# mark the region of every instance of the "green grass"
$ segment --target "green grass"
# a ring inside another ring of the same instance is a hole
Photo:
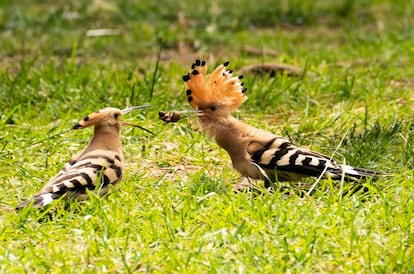
[[[414,25],[412,1],[279,1],[258,0],[251,3],[247,1],[165,1],[164,5],[140,1],[91,1],[83,2],[3,1],[0,5],[0,186],[0,273],[49,272],[54,273],[139,272],[168,273],[238,273],[309,272],[410,273],[414,271],[414,203],[412,191],[414,183],[414,69]],[[244,75],[249,98],[236,114],[247,123],[288,137],[295,143],[335,157],[340,162],[387,172],[391,177],[366,184],[370,192],[341,197],[341,186],[328,180],[320,180],[312,197],[301,197],[298,189],[314,183],[314,179],[290,185],[293,191],[258,194],[247,193],[233,194],[232,184],[241,181],[227,154],[201,133],[196,120],[185,120],[176,124],[163,125],[157,118],[158,110],[188,109],[181,77],[195,58],[207,59],[211,67],[228,59],[236,72],[244,66],[263,62],[293,65],[306,70],[307,74],[297,77]],[[92,134],[91,130],[63,132],[87,114],[105,106],[122,107],[147,103],[154,106],[126,118],[157,133],[155,137],[139,129],[125,128],[123,134],[126,174],[120,185],[104,198],[94,196],[86,202],[60,201],[45,210],[12,210],[18,203],[38,190],[73,154],[84,146]],[[85,36],[88,29],[118,29],[119,35],[96,37]],[[162,56],[154,79],[154,74],[160,47]]]

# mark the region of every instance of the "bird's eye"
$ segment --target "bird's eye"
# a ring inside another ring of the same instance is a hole
[[[114,113],[113,116],[115,119],[118,119],[120,115],[119,113]]]
[[[215,105],[211,105],[210,108],[213,112],[214,111],[216,110],[216,106]]]

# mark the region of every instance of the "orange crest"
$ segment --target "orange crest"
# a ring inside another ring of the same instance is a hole
[[[207,71],[207,66],[205,61],[196,60],[192,65],[189,73],[183,76],[184,81],[187,89],[187,98],[190,105],[195,109],[201,109],[213,104],[219,104],[231,111],[236,109],[248,98],[245,94],[247,90],[243,85],[245,84],[240,81],[244,76],[233,77],[232,75],[233,71],[226,68],[230,62],[226,62],[215,69],[210,75],[206,75]]]

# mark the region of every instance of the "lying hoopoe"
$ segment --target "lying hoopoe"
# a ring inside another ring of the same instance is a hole
[[[123,173],[123,159],[120,132],[122,126],[129,125],[145,129],[137,125],[121,121],[120,119],[122,115],[138,109],[149,107],[146,105],[127,108],[123,110],[115,108],[104,108],[97,112],[89,114],[73,127],[73,129],[82,129],[90,126],[94,126],[94,134],[88,145],[81,151],[71,158],[69,162],[65,164],[61,171],[55,176],[38,192],[34,196],[18,205],[17,209],[25,207],[33,203],[32,207],[42,207],[63,196],[68,197],[74,197],[80,200],[84,200],[88,198],[87,189],[92,191],[96,189],[101,196],[106,193],[110,184],[115,185],[121,180]]]
[[[194,116],[198,116],[203,130],[216,140],[219,145],[227,151],[231,158],[234,168],[247,178],[264,180],[266,188],[271,186],[274,181],[297,181],[304,177],[313,176],[317,177],[321,176],[325,177],[329,176],[335,180],[347,180],[355,181],[364,177],[375,177],[378,173],[371,170],[339,164],[324,155],[294,145],[286,139],[260,129],[255,128],[242,122],[231,115],[232,111],[236,110],[247,98],[246,89],[241,81],[242,76],[232,77],[232,70],[227,69],[229,62],[224,63],[216,68],[210,75],[206,75],[207,70],[206,61],[197,60],[192,65],[189,73],[183,76],[184,81],[187,89],[186,93],[189,104],[194,108]],[[179,120],[181,112],[173,112],[169,113],[159,112],[160,118],[166,122],[174,122]]]

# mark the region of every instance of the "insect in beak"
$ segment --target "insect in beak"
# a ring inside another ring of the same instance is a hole
[[[122,110],[121,111],[123,115],[135,110],[137,110],[150,107],[150,105],[146,104],[145,105],[137,106],[130,107]],[[122,121],[122,126],[126,126],[124,125],[136,127],[141,129],[154,135],[156,134],[153,132],[143,127],[136,124],[135,124],[128,122]]]
[[[121,111],[123,115],[135,110],[146,108],[150,107],[151,106],[147,104],[144,105],[131,107],[124,109]]]
[[[171,111],[169,112],[159,111],[159,119],[160,119],[166,123],[175,122],[177,122],[182,119],[187,118],[194,117],[198,117],[203,116],[203,113],[199,110],[186,110],[182,111]]]

